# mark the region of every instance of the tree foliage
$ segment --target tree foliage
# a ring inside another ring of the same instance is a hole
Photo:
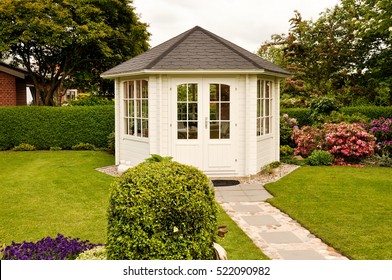
[[[294,98],[300,103],[290,102],[295,106],[307,106],[310,99],[316,96],[327,95],[335,95],[342,104],[365,103],[373,102],[378,105],[391,105],[392,75],[391,66],[392,62],[391,44],[392,32],[392,3],[387,0],[341,0],[340,4],[323,12],[317,20],[304,20],[300,13],[296,11],[294,17],[290,20],[291,26],[288,35],[273,35],[270,41],[263,44],[258,51],[260,55],[283,67],[288,68],[294,76],[286,80],[282,92],[289,97]]]
[[[0,0],[0,51],[3,57],[12,57],[14,63],[23,65],[28,71],[34,83],[36,91],[35,101],[37,105],[40,99],[44,105],[53,105],[56,92],[60,86],[72,82],[74,86],[93,89],[99,87],[105,90],[101,80],[99,74],[117,64],[143,52],[148,49],[147,41],[149,37],[146,24],[140,22],[131,5],[132,0],[38,0],[34,1],[18,0]]]

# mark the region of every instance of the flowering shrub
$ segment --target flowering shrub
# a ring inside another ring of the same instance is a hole
[[[325,142],[325,150],[331,153],[334,157],[336,162],[340,163],[349,162],[357,162],[374,154],[375,141],[375,137],[367,132],[358,124],[353,124],[342,123],[338,124],[324,124]]]
[[[74,239],[58,234],[56,238],[47,237],[42,239],[35,243],[33,242],[28,242],[16,243],[14,242],[0,251],[3,253],[3,260],[70,260],[74,259],[82,252],[93,248],[101,244],[91,244],[88,240],[82,241],[78,238]]]
[[[295,144],[291,137],[293,133],[293,129],[298,129],[298,124],[296,119],[294,118],[290,118],[288,114],[284,114],[280,119],[280,145],[287,145],[291,147],[295,147]]]
[[[392,119],[390,118],[385,118],[381,117],[381,118],[371,121],[372,122],[368,125],[364,127],[377,138],[377,144],[381,151],[381,154],[390,155],[392,155]]]
[[[315,127],[305,126],[300,129],[295,129],[293,133],[292,138],[297,146],[297,147],[294,151],[295,155],[300,155],[305,158],[309,156],[315,150],[319,150],[323,148],[323,131]]]
[[[367,132],[358,124],[353,124],[341,123],[339,124],[324,124],[322,129],[306,126],[299,130],[298,129],[294,131],[293,138],[298,147],[295,150],[295,154],[300,155],[306,158],[316,149],[327,151],[333,155],[336,163],[345,163],[358,162],[365,158],[374,155],[375,137]]]

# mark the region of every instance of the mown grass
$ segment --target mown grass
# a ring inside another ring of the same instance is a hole
[[[276,196],[268,201],[288,214],[299,222],[324,241],[350,258],[359,260],[392,259],[392,168],[367,167],[363,168],[353,167],[301,167],[277,182],[266,185],[266,189]]]
[[[95,170],[95,168],[114,164],[114,157],[104,152],[86,151],[55,151],[13,152],[0,152],[0,245],[4,244],[8,245],[12,242],[37,241],[47,236],[55,237],[59,233],[95,243],[106,243],[107,218],[106,213],[109,200],[109,187],[114,178]],[[220,207],[219,209],[218,225],[226,224],[229,231],[225,238],[218,238],[218,242],[227,250],[230,259],[266,259],[266,257],[249,238],[228,216]]]

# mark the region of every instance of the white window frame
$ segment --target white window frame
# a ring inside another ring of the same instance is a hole
[[[142,79],[136,80],[131,80],[123,82],[123,108],[124,112],[123,116],[124,124],[124,128],[123,133],[128,136],[136,137],[140,139],[149,139],[149,127],[148,120],[149,122],[148,101],[148,80]]]
[[[256,135],[259,137],[267,135],[272,135],[273,125],[273,116],[272,112],[273,106],[273,81],[269,80],[261,79],[257,79],[257,100],[256,104],[257,108],[257,117],[256,124],[257,128],[256,131]]]

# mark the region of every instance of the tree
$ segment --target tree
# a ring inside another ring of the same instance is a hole
[[[288,35],[274,35],[270,42],[265,42],[259,50],[259,54],[267,59],[272,55],[276,63],[292,71],[293,77],[286,80],[282,92],[292,97],[301,97],[305,100],[322,95],[334,95],[343,103],[348,104],[362,100],[369,102],[377,101],[377,95],[384,106],[391,102],[390,94],[391,86],[391,46],[390,42],[392,32],[391,15],[392,8],[389,0],[342,0],[340,4],[330,9],[325,10],[316,21],[308,20],[303,20],[299,12],[295,12],[295,16],[290,20],[291,26]],[[304,101],[302,105],[306,105]]]
[[[35,104],[53,105],[56,92],[62,84],[71,82],[91,88],[102,87],[103,83],[99,77],[100,73],[122,62],[147,50],[149,46],[147,42],[150,35],[147,31],[147,25],[140,22],[132,6],[132,0],[39,0],[35,1],[17,0],[0,0],[0,51],[3,57],[11,57],[14,63],[21,64],[27,69],[33,81],[36,91]]]

